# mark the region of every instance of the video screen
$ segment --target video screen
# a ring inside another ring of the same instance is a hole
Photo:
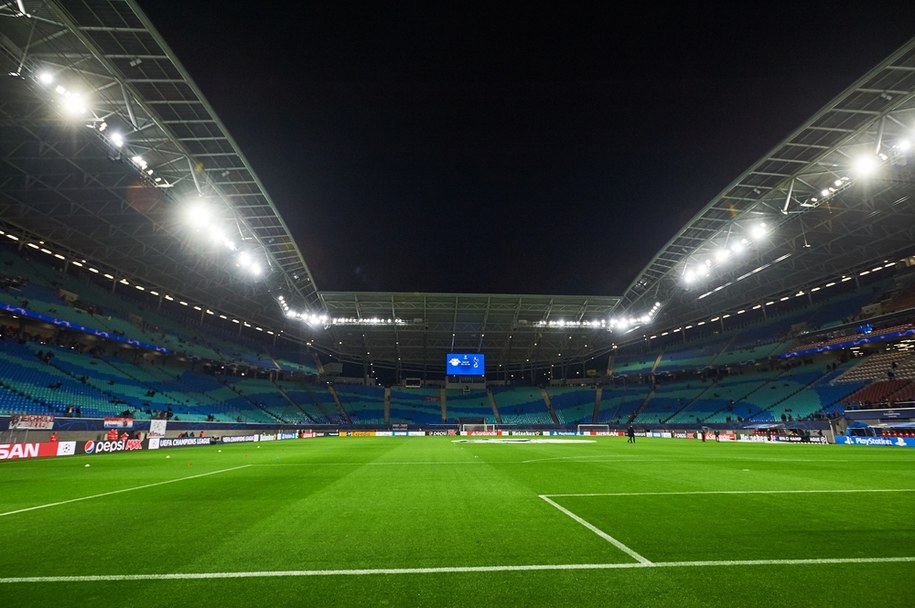
[[[446,375],[482,376],[485,375],[485,355],[477,353],[449,353],[446,357]]]

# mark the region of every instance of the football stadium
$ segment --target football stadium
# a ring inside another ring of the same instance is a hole
[[[742,171],[717,184],[711,201],[690,201],[689,213],[614,293],[508,293],[504,291],[322,290],[321,256],[305,256],[295,209],[273,197],[208,97],[142,5],[134,0],[20,0],[0,4],[0,543],[0,606],[323,606],[915,606],[915,63],[915,37],[838,85],[832,98]],[[559,218],[542,218],[560,233]],[[347,245],[343,227],[332,237]]]

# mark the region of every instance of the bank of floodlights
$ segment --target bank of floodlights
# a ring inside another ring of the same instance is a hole
[[[609,331],[614,331],[627,332],[649,324],[655,319],[662,306],[660,302],[655,302],[650,310],[639,315],[621,315],[610,319],[608,325]]]

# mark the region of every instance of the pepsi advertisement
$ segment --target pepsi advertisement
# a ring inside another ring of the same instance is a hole
[[[477,353],[449,353],[446,357],[446,375],[481,376],[485,375],[485,355]]]

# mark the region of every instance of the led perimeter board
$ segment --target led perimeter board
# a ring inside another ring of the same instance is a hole
[[[485,355],[478,353],[449,353],[446,357],[446,375],[481,376],[485,375]]]

